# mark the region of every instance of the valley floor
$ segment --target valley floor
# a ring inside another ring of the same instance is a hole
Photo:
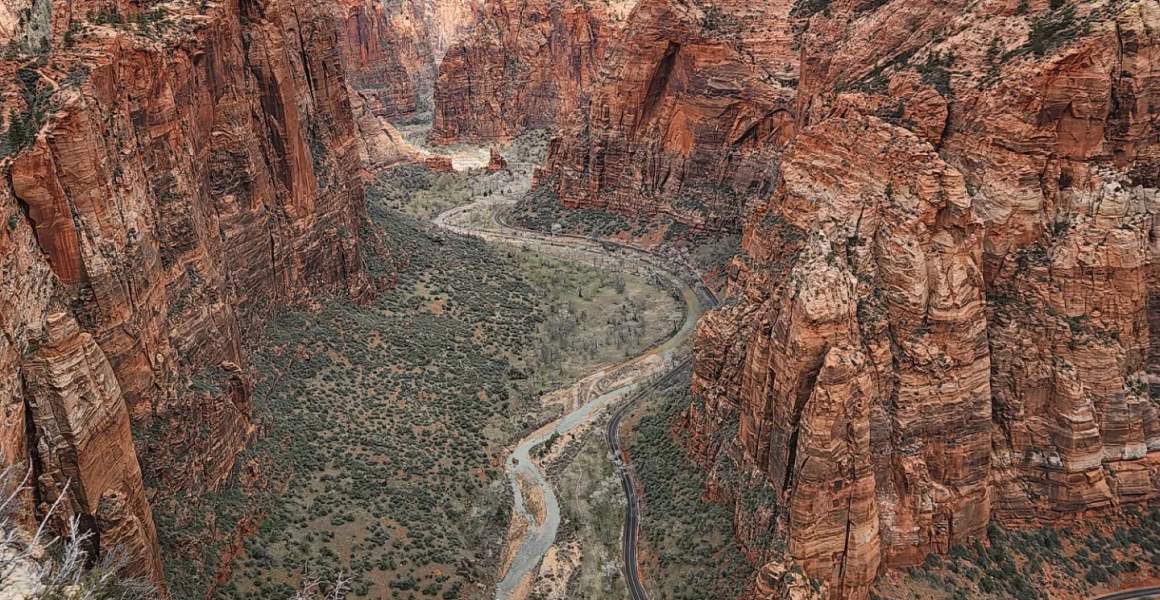
[[[369,196],[373,230],[361,232],[369,246],[377,238],[388,251],[372,257],[372,270],[389,288],[367,306],[337,299],[313,310],[290,312],[273,321],[262,339],[254,340],[255,412],[260,429],[257,443],[245,452],[230,483],[219,493],[158,503],[156,513],[175,597],[203,597],[220,576],[215,593],[220,598],[288,598],[303,577],[316,576],[327,582],[348,573],[354,598],[491,598],[513,502],[500,466],[513,441],[563,409],[541,404],[540,397],[598,367],[631,358],[672,334],[682,312],[672,293],[642,278],[451,233],[425,222],[436,212],[491,193],[522,193],[520,173],[434,173],[418,166],[387,173]],[[246,522],[241,514],[264,514],[260,521]]]

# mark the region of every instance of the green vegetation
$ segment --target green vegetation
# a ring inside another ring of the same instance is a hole
[[[683,438],[678,422],[691,401],[689,376],[685,375],[667,390],[647,396],[641,401],[641,418],[633,434],[625,440],[644,495],[640,517],[643,570],[647,573],[663,573],[663,577],[651,577],[648,581],[650,592],[659,599],[737,598],[752,579],[752,567],[748,564],[735,540],[731,510],[703,500],[706,476],[703,470],[687,456]]]
[[[462,172],[434,172],[424,165],[403,165],[389,170],[373,185],[368,187],[368,195],[371,201],[380,202],[385,206],[425,220],[430,218],[448,209],[470,203],[474,197],[473,178]]]
[[[928,56],[925,62],[917,67],[923,82],[931,86],[943,96],[948,97],[952,95],[950,67],[954,64],[956,57],[953,51],[945,54],[937,51],[932,51]]]
[[[519,201],[512,214],[512,222],[520,226],[541,231],[552,231],[554,225],[558,225],[563,233],[567,233],[600,237],[611,237],[631,229],[632,225],[628,218],[618,214],[596,209],[566,209],[561,205],[557,196],[549,185],[542,185],[532,190]]]
[[[663,238],[670,249],[679,246],[686,248],[694,264],[703,272],[721,268],[736,254],[740,243],[740,235],[728,233],[692,233],[684,224],[665,217],[653,222],[641,220],[634,220],[622,215],[598,209],[569,209],[562,206],[550,185],[542,185],[532,190],[520,199],[511,212],[510,221],[514,225],[542,232],[559,233],[609,239],[624,236],[639,238],[647,236],[651,229],[663,229]],[[691,200],[686,198],[677,200],[687,206],[691,205]]]
[[[625,597],[625,583],[619,567],[621,563],[621,534],[624,517],[624,501],[620,478],[608,456],[609,452],[602,425],[594,428],[583,440],[567,450],[567,466],[551,473],[562,511],[561,525],[557,539],[560,545],[575,539],[581,552],[580,563],[571,585],[570,597],[592,600],[619,600]]]
[[[704,14],[702,21],[702,25],[706,30],[713,31],[718,31],[725,30],[734,31],[739,28],[739,24],[736,18],[721,11],[719,7],[710,4],[700,6]]]
[[[1039,56],[1044,56],[1059,46],[1072,39],[1084,29],[1085,25],[1078,22],[1075,17],[1075,6],[1071,4],[1062,5],[1053,1],[1049,12],[1036,18],[1032,21],[1028,40],[1023,48]]]
[[[20,85],[20,93],[24,108],[20,110],[13,108],[9,114],[3,148],[0,148],[0,156],[17,153],[34,140],[50,114],[52,109],[52,90],[50,86],[42,84],[39,69],[44,63],[38,62],[16,70],[16,78]]]
[[[1129,512],[1126,523],[1109,531],[1082,531],[1046,528],[1024,531],[1011,531],[992,524],[988,530],[989,546],[976,540],[969,545],[954,547],[946,557],[930,556],[921,567],[910,569],[902,580],[879,584],[875,598],[907,597],[903,590],[922,590],[934,599],[1007,598],[1034,600],[1051,598],[1054,591],[1068,590],[1068,596],[1090,596],[1097,586],[1147,569],[1153,570],[1160,565],[1160,509],[1146,514]]]
[[[516,257],[497,252],[478,240],[449,236],[377,205],[373,211],[398,270],[394,288],[368,307],[336,300],[317,313],[290,313],[276,319],[256,346],[253,363],[261,377],[255,384],[254,411],[264,436],[239,459],[240,466],[255,461],[272,488],[244,494],[240,473],[221,491],[199,500],[187,498],[159,513],[182,513],[181,528],[161,518],[162,543],[169,560],[171,584],[178,597],[197,597],[219,565],[224,548],[180,543],[216,522],[215,540],[226,536],[242,516],[261,509],[267,516],[233,565],[234,578],[219,594],[226,598],[283,598],[291,595],[307,565],[329,580],[340,571],[350,571],[352,597],[459,597],[465,585],[487,581],[493,572],[498,540],[508,518],[509,497],[496,463],[506,442],[530,422],[512,416],[529,415],[532,398],[521,373],[529,369],[521,350],[532,346],[545,315],[545,298],[520,272]],[[385,261],[376,261],[380,277],[394,277]]]
[[[386,206],[426,220],[446,210],[467,204],[477,198],[502,197],[525,193],[532,166],[541,162],[546,151],[547,137],[542,131],[530,131],[513,140],[504,153],[509,163],[509,169],[493,173],[480,169],[451,172],[436,172],[421,164],[401,165],[385,172],[376,184],[368,187],[368,196]],[[403,129],[402,133],[409,142],[421,147],[429,126],[411,126]],[[456,146],[434,150],[452,155],[457,152]],[[480,159],[486,163],[486,154]]]
[[[119,7],[115,4],[109,4],[98,9],[90,10],[86,13],[86,19],[90,22],[99,25],[111,24],[115,25],[125,23],[124,17],[121,13]]]
[[[796,0],[791,9],[790,16],[797,18],[808,18],[820,12],[828,11],[829,5],[831,0]]]
[[[220,598],[287,598],[308,574],[330,582],[347,572],[352,598],[472,598],[491,586],[510,509],[510,492],[499,467],[506,445],[544,418],[537,397],[604,362],[636,353],[669,333],[669,327],[649,321],[680,315],[672,296],[640,279],[539,257],[534,252],[493,247],[477,239],[452,235],[388,207],[410,181],[403,176],[386,179],[371,198],[365,248],[372,248],[380,237],[390,252],[367,256],[373,277],[391,286],[366,306],[337,297],[316,312],[291,312],[277,317],[251,345],[252,366],[256,374],[253,404],[259,439],[238,458],[236,471],[220,492],[160,499],[153,505],[174,597],[202,597],[208,584],[228,566],[234,575],[217,593]],[[194,377],[193,388],[211,393],[224,385],[213,372]],[[227,566],[235,543],[241,554]]]
[[[536,362],[543,366],[530,375],[536,389],[548,391],[580,377],[597,365],[617,363],[642,353],[654,344],[672,335],[681,325],[680,299],[673,292],[664,293],[640,277],[604,271],[529,253],[522,257],[522,269],[535,288],[549,291],[551,295],[546,306],[546,319],[534,347]]]

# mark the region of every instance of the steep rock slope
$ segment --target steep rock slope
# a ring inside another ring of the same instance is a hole
[[[337,0],[335,4],[340,24],[344,63],[347,68],[351,85],[365,95],[368,106],[376,116],[394,120],[407,117],[429,109],[438,65],[449,46],[467,34],[476,21],[479,8],[476,2],[441,0]]]
[[[397,165],[417,161],[422,157],[422,153],[406,141],[400,132],[385,119],[376,115],[371,107],[372,102],[368,95],[348,86],[348,92],[351,102],[354,119],[358,135],[359,155],[367,177],[373,177],[375,172]]]
[[[1149,2],[866,3],[835,0],[825,5],[798,3],[802,57],[795,137],[784,156],[778,188],[751,213],[730,285],[735,302],[707,316],[700,327],[693,389],[701,401],[687,414],[695,452],[716,473],[711,493],[737,502],[738,531],[755,559],[777,574],[791,561],[825,584],[830,597],[864,598],[880,569],[912,565],[957,543],[983,536],[991,519],[1010,526],[1056,525],[1154,500],[1160,492],[1160,426],[1157,397],[1155,235],[1160,155],[1159,7]],[[746,500],[756,490],[767,495],[756,511]],[[773,530],[784,545],[762,538]],[[772,589],[765,576],[754,589]]]
[[[828,581],[843,598],[865,592],[882,562],[917,562],[928,552],[984,534],[988,516],[987,464],[991,449],[988,354],[981,256],[982,225],[974,218],[963,178],[917,136],[870,116],[837,116],[802,131],[781,163],[782,184],[772,198],[757,210],[743,240],[744,261],[734,279],[738,302],[713,314],[701,325],[694,385],[709,409],[691,414],[695,431],[712,440],[715,419],[738,421],[736,444],[745,467],[758,470],[775,492],[789,555],[814,577]]]
[[[338,4],[342,20],[343,59],[348,71],[351,85],[364,94],[373,113],[384,118],[397,118],[415,113],[418,108],[419,99],[430,95],[435,64],[426,30],[427,24],[421,3],[408,1],[388,3],[377,0],[344,0]]]
[[[81,2],[52,5],[53,50],[31,63],[26,55],[2,62],[9,99],[8,139],[22,142],[3,163],[6,184],[0,188],[0,372],[2,462],[33,471],[36,485],[30,500],[44,508],[67,491],[66,511],[99,531],[103,544],[128,547],[139,570],[161,580],[161,561],[141,471],[163,495],[182,489],[194,493],[220,485],[252,430],[242,337],[276,307],[326,292],[362,293],[368,286],[355,240],[365,207],[357,175],[359,156],[335,24],[326,4],[277,0],[243,0],[197,6],[167,5],[146,11],[133,3],[101,4],[101,12]]]
[[[431,138],[436,142],[507,140],[525,129],[553,127],[582,107],[584,95],[594,81],[609,38],[618,28],[626,8],[624,0],[611,3],[591,3],[572,0],[489,0],[483,6],[472,33],[448,49],[441,62],[435,87],[435,111]]]
[[[646,217],[664,214],[697,229],[739,232],[746,202],[769,192],[773,184],[777,154],[794,130],[793,106],[798,75],[798,52],[793,48],[790,0],[761,3],[726,1],[687,3],[664,0],[642,0],[632,13],[622,34],[611,45],[590,103],[572,118],[552,145],[541,183],[555,190],[564,206],[607,210]]]

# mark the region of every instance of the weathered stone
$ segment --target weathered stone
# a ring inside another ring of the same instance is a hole
[[[493,173],[505,170],[508,168],[507,162],[495,147],[491,147],[489,161],[487,167],[487,171]]]
[[[553,128],[580,109],[587,90],[593,85],[608,41],[631,4],[624,0],[608,3],[593,3],[570,0],[563,2],[547,2],[543,0],[488,0],[483,6],[472,33],[448,49],[441,62],[435,88],[435,109],[431,139],[437,143],[507,140],[526,129]]]
[[[797,53],[792,47],[789,0],[760,3],[720,0],[701,6],[664,0],[642,0],[629,17],[629,25],[612,41],[588,106],[567,123],[561,136],[553,141],[541,184],[553,187],[565,206],[597,208],[646,217],[664,215],[697,229],[740,231],[747,203],[771,192],[779,152],[794,130],[793,106],[797,79]]]
[[[14,77],[19,61],[0,61],[4,85],[55,89],[54,104],[38,136],[3,166],[7,185],[0,187],[0,329],[1,460],[24,470],[34,463],[42,506],[65,494],[70,512],[101,532],[102,547],[121,546],[132,554],[134,568],[161,581],[161,559],[141,472],[149,472],[165,494],[182,489],[194,494],[221,485],[252,432],[243,337],[275,309],[326,293],[364,294],[368,285],[356,239],[365,215],[358,146],[332,10],[325,2],[252,1],[209,3],[203,16],[196,4],[163,7],[166,26],[148,34],[140,27],[86,24],[68,46],[63,39],[70,22],[111,3],[60,3],[53,6],[53,49],[35,72],[24,68]],[[21,94],[6,94],[5,114],[22,107]],[[143,8],[127,1],[117,7],[128,19]],[[144,435],[133,444],[130,420]],[[80,63],[88,74],[70,76]]]
[[[1154,218],[1158,205],[1156,108],[1160,100],[1156,35],[1160,12],[1155,3],[1088,1],[1056,8],[1040,3],[1022,15],[1014,2],[927,4],[893,2],[867,8],[864,2],[835,0],[813,15],[797,12],[802,72],[794,108],[797,131],[781,160],[778,189],[758,202],[746,222],[742,252],[732,267],[730,294],[736,301],[709,314],[700,325],[693,387],[700,400],[686,416],[694,455],[716,469],[723,456],[761,472],[781,490],[779,524],[788,557],[825,583],[832,597],[865,598],[879,568],[919,564],[926,555],[983,535],[990,518],[1011,526],[1046,526],[1117,511],[1160,496],[1160,425],[1151,387],[1158,371]],[[1064,24],[1063,34],[1047,39],[1033,37],[1030,25],[1052,19]],[[709,491],[728,500],[728,486],[716,475]],[[726,428],[738,419],[735,451]],[[646,197],[630,210],[655,210]]]

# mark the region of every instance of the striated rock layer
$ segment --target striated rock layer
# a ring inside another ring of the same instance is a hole
[[[991,519],[1008,526],[1061,525],[1156,500],[1160,493],[1160,365],[1154,215],[1160,207],[1160,6],[1144,1],[941,3],[830,1],[823,11],[816,3],[798,3],[791,12],[801,53],[792,138],[781,157],[776,188],[756,202],[745,220],[742,252],[732,266],[729,301],[700,323],[694,377],[696,402],[687,415],[692,451],[713,473],[709,494],[735,503],[738,535],[751,558],[775,574],[796,563],[833,598],[864,598],[882,569],[920,564],[927,555],[984,535]],[[561,201],[628,211],[656,211],[654,199],[634,194],[621,206],[576,196],[561,186]],[[594,184],[595,162],[587,161],[548,174]],[[765,575],[754,587],[756,598],[773,594]],[[638,134],[636,144],[662,139]]]
[[[370,106],[371,102],[367,95],[348,86],[348,94],[351,100],[353,115],[358,137],[359,155],[367,176],[372,176],[376,172],[393,166],[417,161],[421,158],[422,152],[407,142],[399,131],[386,120],[375,115]]]
[[[984,534],[988,518],[987,464],[991,450],[989,364],[981,254],[982,227],[973,214],[963,178],[917,136],[873,117],[853,113],[834,117],[802,131],[781,163],[782,186],[754,215],[742,241],[744,257],[732,279],[738,302],[712,313],[700,326],[694,384],[706,407],[688,415],[700,440],[711,439],[715,421],[737,419],[736,443],[745,466],[759,471],[773,485],[788,555],[842,598],[865,592],[882,564],[914,564],[927,554]],[[706,460],[722,449],[702,440],[694,446]]]
[[[365,96],[367,104],[376,115],[387,118],[396,118],[416,113],[420,98],[429,96],[433,81],[435,64],[427,35],[422,3],[408,1],[388,3],[377,0],[343,0],[337,3],[342,21],[340,35],[344,63],[347,67],[351,85]]]
[[[339,25],[344,64],[348,71],[350,84],[363,94],[370,110],[377,116],[388,119],[401,119],[429,109],[438,65],[449,46],[467,34],[476,21],[479,9],[477,2],[458,0],[334,0]]]
[[[333,15],[325,3],[276,0],[240,0],[189,8],[165,7],[145,25],[90,22],[83,3],[53,5],[54,49],[34,71],[19,59],[3,62],[4,82],[22,93],[9,95],[12,113],[29,113],[34,137],[3,163],[6,184],[0,188],[0,379],[0,460],[33,473],[37,484],[30,500],[44,508],[66,492],[68,511],[99,532],[102,547],[122,546],[133,552],[135,568],[160,581],[162,565],[141,472],[162,494],[184,489],[194,494],[221,484],[250,434],[250,393],[241,338],[275,308],[327,292],[361,293],[368,287],[355,238],[366,209],[358,176],[359,152]],[[139,8],[126,2],[118,8],[128,22]],[[47,106],[33,100],[50,94]]]
[[[439,66],[434,95],[434,120],[430,138],[438,144],[462,141],[492,141],[509,139],[526,129],[553,128],[583,106],[585,94],[593,83],[610,37],[617,30],[628,5],[625,0],[609,3],[592,3],[575,1],[551,2],[540,0],[489,0],[483,5],[473,31],[461,41],[449,47]]]
[[[793,106],[798,75],[798,54],[792,45],[791,0],[757,3],[728,0],[694,4],[662,0],[642,0],[629,17],[629,24],[612,43],[587,107],[576,115],[553,142],[541,184],[551,186],[566,207],[597,208],[646,217],[664,215],[700,230],[739,231],[747,202],[768,194],[773,185],[778,152],[794,131]]]

